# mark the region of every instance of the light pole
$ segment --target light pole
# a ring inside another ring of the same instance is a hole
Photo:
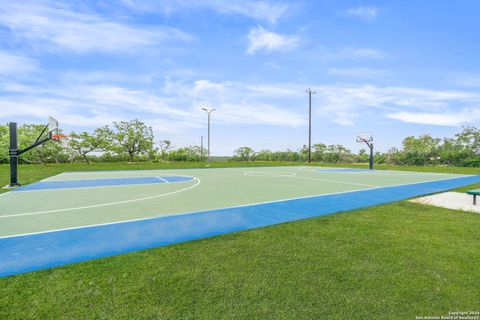
[[[212,112],[216,110],[216,109],[201,108],[208,114],[208,138],[207,157],[211,156],[210,155],[210,116]]]
[[[311,161],[311,110],[312,94],[316,94],[316,91],[312,91],[309,87],[306,91],[308,93],[309,97],[309,124],[308,143],[308,163],[312,162]]]

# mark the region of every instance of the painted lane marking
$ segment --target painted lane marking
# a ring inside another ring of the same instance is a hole
[[[156,178],[166,183],[171,183],[169,181],[161,177],[157,176],[156,177]]]

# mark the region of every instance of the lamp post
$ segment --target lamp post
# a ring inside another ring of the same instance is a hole
[[[309,87],[306,91],[308,93],[309,97],[309,124],[308,143],[308,163],[312,162],[311,161],[311,110],[312,94],[316,94],[316,91],[312,91]]]
[[[207,113],[208,117],[208,132],[207,153],[207,157],[211,156],[210,155],[210,116],[212,112],[216,110],[217,109],[209,109],[205,107],[206,108],[201,108]]]

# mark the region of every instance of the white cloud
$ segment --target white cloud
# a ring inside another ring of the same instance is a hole
[[[248,102],[229,102],[225,103],[221,103],[218,107],[218,112],[216,116],[220,121],[224,121],[226,123],[255,125],[253,124],[278,126],[287,127],[296,127],[304,124],[305,120],[303,116],[294,112],[292,112],[287,109],[272,104],[268,104]]]
[[[360,7],[349,8],[345,13],[347,16],[354,17],[358,18],[365,21],[370,21],[374,20],[377,16],[379,11],[378,8],[371,6],[358,6]]]
[[[198,80],[194,82],[193,91],[196,94],[200,94],[206,92],[220,92],[224,91],[224,85],[225,84],[212,82],[208,80]]]
[[[259,27],[251,29],[248,35],[249,44],[247,50],[247,54],[253,54],[259,50],[272,51],[287,51],[292,49],[298,46],[299,42],[299,37],[292,35],[283,35],[265,30],[265,29],[259,26]]]
[[[28,73],[34,71],[38,68],[36,60],[30,58],[12,54],[10,53],[0,51],[0,76],[11,75],[15,75],[19,74]]]
[[[382,51],[373,48],[363,47],[341,47],[332,49],[324,46],[320,46],[315,52],[315,56],[323,59],[334,60],[380,60],[388,58],[388,54]]]
[[[399,120],[403,122],[418,124],[430,125],[445,126],[459,126],[471,123],[477,120],[480,120],[480,111],[477,109],[473,109],[467,108],[454,113],[449,112],[441,113],[429,113],[407,112],[401,112],[391,113],[386,116],[389,118]]]
[[[196,10],[204,8],[213,10],[223,14],[236,14],[252,18],[257,20],[264,21],[274,24],[283,16],[284,16],[290,7],[285,2],[269,1],[243,0],[231,0],[227,1],[221,0],[205,0],[201,1],[195,0],[165,0],[161,1],[149,0],[123,0],[123,4],[132,10],[143,12],[158,12],[162,14],[170,14],[174,12],[188,10]]]
[[[3,3],[0,9],[0,24],[10,30],[16,40],[40,50],[51,50],[66,49],[80,53],[95,51],[100,52],[134,51],[144,47],[156,47],[168,40],[189,40],[190,36],[174,28],[166,27],[159,27],[141,28],[113,21],[92,13],[81,13],[67,7],[65,2],[63,5],[51,2],[12,2]]]
[[[373,114],[377,117],[383,117],[404,121],[400,117],[392,118],[392,114],[404,113],[433,114],[449,113],[454,114],[462,114],[461,120],[471,123],[479,119],[466,116],[472,108],[480,104],[480,94],[463,91],[438,91],[426,89],[403,87],[381,87],[370,85],[354,85],[332,84],[330,85],[316,86],[318,93],[315,98],[318,115],[328,116],[335,122],[342,125],[355,125],[358,119],[368,113]],[[437,120],[439,125],[444,125],[444,119],[435,119],[432,124]],[[458,119],[451,123],[461,123]],[[454,113],[452,109],[459,110]]]
[[[455,74],[453,74],[452,78],[452,83],[463,86],[468,87],[480,87],[480,74],[459,73]]]
[[[363,67],[360,67],[356,68],[332,68],[327,71],[332,75],[353,78],[364,78],[369,77],[367,78],[376,77],[380,77],[385,75],[387,71],[380,69],[375,69]]]
[[[180,132],[201,127],[203,123],[204,114],[200,110],[203,106],[208,105],[216,108],[215,123],[234,125],[270,125],[282,127],[295,127],[304,123],[304,117],[285,107],[260,101],[255,95],[250,95],[250,90],[246,84],[226,82],[217,83],[202,79],[193,82],[183,83],[169,81],[165,84],[178,90],[164,90],[159,94],[145,90],[128,88],[115,85],[96,83],[75,84],[71,86],[67,84],[61,84],[54,86],[10,86],[12,95],[5,92],[0,103],[0,119],[23,118],[30,119],[34,118],[41,121],[49,115],[55,115],[65,126],[82,127],[92,127],[104,125],[114,121],[138,118],[154,125],[156,130],[163,132]]]
[[[343,48],[337,51],[340,57],[354,59],[371,59],[376,60],[383,59],[387,56],[384,53],[378,50],[370,48]]]

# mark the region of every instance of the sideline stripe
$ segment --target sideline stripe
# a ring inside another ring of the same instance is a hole
[[[375,170],[366,169],[348,168],[332,168],[330,169],[320,169],[315,171],[320,172],[363,172],[374,172]]]
[[[228,208],[188,214],[154,218],[137,221],[38,234],[0,239],[0,276],[6,276],[108,256],[208,237],[236,231],[251,229],[281,223],[376,205],[447,190],[462,186],[480,182],[480,176],[469,176],[445,180],[382,188],[284,201],[233,208]]]

